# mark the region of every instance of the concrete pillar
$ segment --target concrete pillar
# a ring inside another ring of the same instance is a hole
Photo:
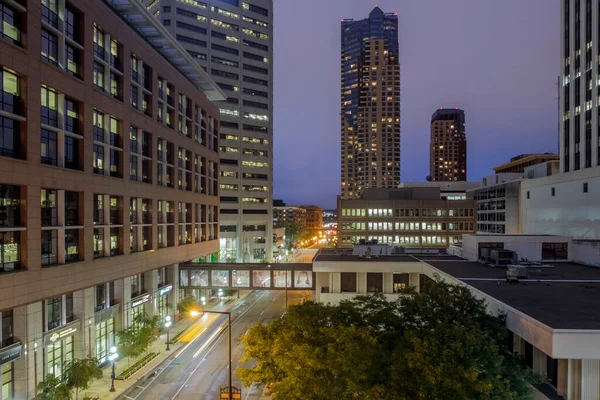
[[[568,396],[567,396],[569,400],[582,400],[581,393],[581,360],[569,359],[568,376]]]
[[[568,370],[569,360],[565,359],[558,359],[558,372],[557,393],[565,398],[568,394]]]
[[[367,293],[367,273],[363,272],[358,272],[360,273],[357,273],[358,278],[357,285],[357,292],[360,293]]]
[[[581,361],[581,399],[600,399],[600,360],[594,359],[585,359]]]
[[[179,278],[179,264],[174,264],[169,266],[168,266],[166,271],[167,277],[167,281],[171,283],[173,287],[172,291],[167,295],[168,297],[167,301],[168,305],[169,315],[175,316],[177,312],[177,305],[180,301]]]
[[[389,293],[389,294],[393,293],[393,273],[384,273],[383,276],[383,293]]]
[[[330,288],[330,293],[341,293],[341,273],[331,273],[332,277],[333,280],[332,285]]]
[[[533,371],[542,375],[547,373],[547,363],[546,354],[541,351],[535,347],[534,346],[533,353]]]
[[[34,346],[33,344],[29,345],[27,333],[27,305],[13,309],[14,337],[22,341],[22,355],[20,359],[14,361],[13,367],[14,375],[14,393],[16,399],[28,398],[28,379],[33,378],[33,374],[29,372],[28,367],[30,364],[27,359],[30,351],[25,351],[27,345],[27,350]]]
[[[513,352],[518,355],[522,355],[523,354],[522,343],[522,338],[519,336],[515,334],[513,336]]]
[[[121,312],[116,316],[115,321],[115,331],[119,331],[126,328],[130,326],[131,322],[131,316],[130,312],[131,304],[131,289],[130,278],[129,277],[115,281],[115,301],[121,304]]]
[[[144,272],[144,287],[147,292],[151,294],[151,301],[146,302],[144,308],[147,314],[151,317],[158,314],[158,294],[157,290],[158,282],[158,272],[159,271],[155,270]]]
[[[25,356],[28,369],[27,374],[27,386],[26,390],[28,400],[36,396],[36,385],[43,380],[45,374],[45,370],[43,362],[44,357],[43,336],[44,329],[43,324],[43,302],[30,303],[24,307],[28,310],[26,316],[27,322],[27,334],[25,342],[28,350],[33,348],[33,351],[27,351]]]
[[[81,326],[82,328],[81,335],[77,334],[75,338],[75,358],[82,358],[90,356],[95,356],[94,346],[95,342],[95,326],[94,322],[95,306],[95,287],[91,287],[80,291],[74,292],[73,296],[74,306],[74,315],[81,320]],[[78,348],[77,339],[81,336],[82,341]]]
[[[73,349],[74,353],[73,356],[75,359],[84,358],[90,355],[94,355],[92,349],[93,340],[89,334],[93,334],[91,327],[93,326],[94,310],[94,291],[95,287],[73,292],[73,311],[76,318],[80,319],[82,329],[73,336]]]
[[[418,273],[409,273],[409,287],[414,287],[417,293],[421,292],[420,291],[420,274]]]

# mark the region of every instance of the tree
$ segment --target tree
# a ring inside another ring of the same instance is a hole
[[[39,400],[71,400],[71,393],[69,388],[66,383],[64,383],[63,379],[52,374],[48,374],[43,381],[38,383],[37,388],[37,394],[36,398]]]
[[[508,332],[503,318],[487,314],[484,302],[475,298],[467,288],[436,281],[419,293],[407,290],[398,301],[390,302],[383,295],[359,296],[334,306],[310,302],[290,307],[288,315],[267,325],[254,325],[242,339],[246,348],[241,362],[256,361],[256,366],[237,370],[238,375],[247,386],[255,382],[266,384],[273,399],[407,399],[528,399],[532,397],[528,384],[533,381],[532,375],[526,372],[520,360],[513,355],[507,345]]]
[[[202,309],[202,307],[195,297],[188,295],[180,301],[177,305],[177,309],[179,314],[181,314],[185,317],[189,317],[191,311],[198,311]]]
[[[81,359],[77,359],[71,362],[68,362],[65,366],[65,381],[70,390],[75,389],[75,398],[78,399],[79,390],[88,390],[93,380],[101,379],[103,375],[102,370],[99,366],[99,360],[93,357],[89,358]]]
[[[126,357],[131,358],[136,358],[145,353],[152,342],[156,340],[159,336],[160,318],[159,316],[150,317],[146,312],[135,316],[132,325],[128,328],[122,330],[116,333],[119,339],[121,354]]]
[[[287,245],[286,246],[289,250],[293,249],[294,244],[304,233],[304,229],[301,225],[296,222],[283,220],[278,220],[275,224],[274,228],[285,228],[285,233]]]

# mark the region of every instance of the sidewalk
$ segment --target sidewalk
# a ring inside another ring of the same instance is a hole
[[[111,364],[103,368],[103,378],[93,382],[89,390],[80,393],[80,399],[86,396],[93,398],[98,397],[103,400],[112,400],[118,398],[139,380],[157,368],[173,354],[188,343],[182,340],[170,345],[170,351],[166,351],[166,339],[167,335],[165,331],[149,348],[147,352],[155,352],[159,354],[150,362],[139,370],[126,380],[115,380],[115,392],[110,393],[112,368]],[[214,314],[208,314],[199,318],[194,318],[191,322],[189,318],[182,319],[173,325],[170,330],[170,337],[172,338],[189,329],[190,333],[193,332],[199,333],[206,327],[210,326],[218,316]],[[227,311],[237,304],[238,301],[246,297],[251,291],[241,292],[239,300],[235,298],[228,302],[222,301],[217,301],[206,306],[206,310],[223,311]],[[116,375],[123,371],[129,367],[127,359],[119,359],[116,364]],[[190,335],[184,334],[180,337],[183,338]],[[136,360],[131,360],[132,366]]]

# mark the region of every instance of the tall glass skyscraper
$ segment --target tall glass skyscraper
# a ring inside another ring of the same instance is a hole
[[[398,187],[400,180],[400,74],[397,14],[385,13],[376,6],[365,20],[343,19],[341,25],[341,197],[345,199],[358,198],[362,190],[369,187],[391,188]]]

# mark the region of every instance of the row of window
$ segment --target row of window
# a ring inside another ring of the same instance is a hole
[[[418,209],[420,208],[412,209],[413,208],[408,209],[404,208],[400,209],[353,209],[343,208],[340,213],[344,217],[411,217],[432,217],[474,217],[474,209],[462,209],[464,208],[456,209]]]
[[[397,235],[393,236],[389,235],[390,236],[342,236],[341,244],[347,244],[347,245],[364,243],[368,240],[372,243],[395,245],[402,245],[412,247],[423,247],[425,246],[444,247],[450,244],[455,244],[461,241],[461,236],[423,236],[419,235],[407,236],[403,236]]]
[[[398,222],[394,223],[390,222],[371,222],[367,223],[363,222],[344,222],[341,227],[341,231],[351,230],[364,231],[368,229],[370,231],[422,231],[452,231],[456,230],[461,231],[473,231],[473,222],[445,223],[432,223],[428,222],[418,223]]]

